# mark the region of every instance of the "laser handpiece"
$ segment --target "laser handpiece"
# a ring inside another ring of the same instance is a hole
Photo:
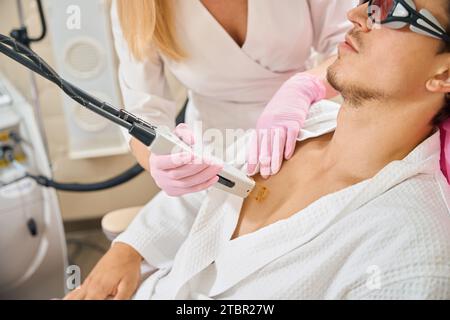
[[[175,150],[181,150],[195,154],[191,147],[185,143],[168,129],[164,127],[155,127],[137,118],[131,121],[135,124],[129,129],[129,133],[137,139],[149,147],[152,152],[158,155],[163,155],[170,154]],[[255,181],[247,176],[246,177],[245,173],[230,165],[225,163],[224,167],[218,176],[219,180],[214,186],[219,189],[231,193],[240,197],[245,198],[251,193],[255,186]],[[122,109],[120,112],[122,118],[128,119],[135,117],[134,115]],[[219,158],[215,161],[213,157],[208,157],[214,162],[220,162]],[[197,156],[201,159],[201,155]]]
[[[148,123],[123,109],[119,109],[105,102],[99,100],[95,97],[63,79],[38,55],[32,50],[11,38],[4,35],[0,34],[0,52],[57,85],[71,98],[83,106],[101,116],[128,130],[130,134],[145,145],[149,147],[152,152],[158,155],[164,155],[169,154],[177,148],[195,154],[191,148],[175,135],[165,128],[154,126]],[[245,173],[230,165],[224,163],[224,169],[218,174],[219,180],[214,186],[220,189],[243,198],[247,197],[255,187],[255,183],[253,179],[249,178]]]

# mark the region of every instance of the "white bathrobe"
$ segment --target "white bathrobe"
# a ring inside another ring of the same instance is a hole
[[[450,299],[450,189],[439,168],[440,148],[439,131],[416,148],[403,160],[390,163],[373,178],[321,198],[291,217],[230,241],[237,223],[243,200],[213,187],[203,200],[193,197],[193,202],[182,199],[160,203],[156,221],[148,216],[142,216],[117,240],[133,245],[142,253],[145,259],[157,269],[139,288],[135,299],[425,299]],[[334,131],[339,107],[335,104],[323,101],[313,107],[300,136],[300,141]],[[184,237],[189,234],[179,248],[179,237]],[[149,235],[141,237],[143,230],[151,230]]]

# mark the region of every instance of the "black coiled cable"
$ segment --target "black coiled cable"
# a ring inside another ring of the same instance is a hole
[[[119,115],[119,110],[111,106],[100,101],[93,96],[67,82],[63,79],[40,57],[29,48],[17,41],[4,35],[0,34],[0,52],[50,81],[54,83],[64,91],[68,96],[82,105],[103,116],[115,122],[121,122],[115,116]],[[60,183],[46,177],[33,175],[28,173],[23,177],[14,181],[13,183],[28,178],[32,179],[41,186],[54,188],[61,191],[82,192],[88,192],[99,191],[115,187],[133,179],[145,170],[138,164],[137,164],[118,176],[102,182],[89,184],[69,183]],[[101,109],[97,108],[92,108],[93,103],[97,106],[101,106]],[[124,121],[123,124],[128,125]]]

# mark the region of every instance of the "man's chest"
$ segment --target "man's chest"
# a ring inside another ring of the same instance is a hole
[[[259,189],[266,188],[259,195],[246,199],[241,210],[237,227],[233,235],[233,239],[246,234],[254,232],[278,221],[286,219],[306,208],[314,202],[327,195],[345,188],[348,186],[341,183],[337,183],[325,178],[315,181],[301,181],[294,185],[288,185],[281,187],[275,185],[275,183],[266,183],[263,187],[259,183]]]
[[[271,177],[268,181],[258,177],[255,180],[257,184],[256,190],[244,201],[240,214],[238,224],[233,235],[234,238],[250,233],[281,220],[286,219],[308,207],[313,203],[325,196],[344,189],[353,184],[352,182],[339,178],[332,172],[325,172],[319,169],[317,163],[321,158],[320,153],[305,146],[305,148],[300,147],[300,152],[303,149],[306,156],[295,159],[291,162],[287,162],[278,175]]]

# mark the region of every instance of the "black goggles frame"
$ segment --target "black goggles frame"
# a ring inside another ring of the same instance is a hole
[[[408,25],[410,25],[411,30],[418,33],[436,38],[446,42],[446,43],[450,43],[450,37],[432,14],[427,10],[421,10],[419,13],[415,8],[413,0],[392,0],[393,4],[388,13],[386,18],[378,23],[384,24],[393,29],[400,29]],[[373,21],[376,18],[372,9],[374,0],[360,1],[360,5],[368,3],[368,16],[374,23],[378,21]],[[399,4],[401,4],[408,14],[407,16],[396,16],[395,12]]]

